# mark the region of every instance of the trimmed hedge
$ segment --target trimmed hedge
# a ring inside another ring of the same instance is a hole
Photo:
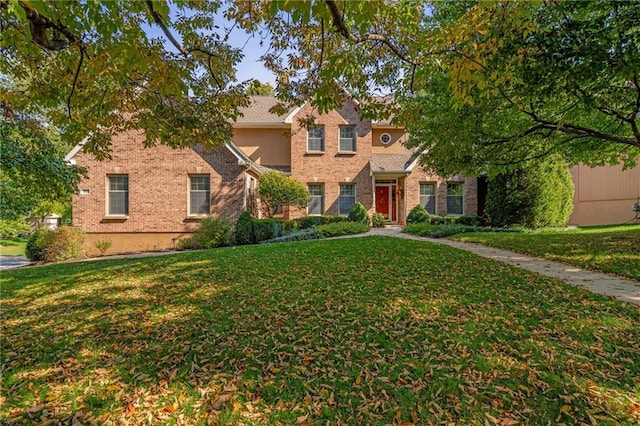
[[[357,201],[353,206],[348,216],[348,220],[354,222],[366,224],[368,226],[370,223],[370,219],[367,210],[363,204]]]
[[[412,223],[428,223],[430,218],[429,214],[422,205],[419,204],[412,208],[412,209],[407,216],[406,222],[409,224]]]
[[[302,229],[296,230],[286,235],[269,240],[263,241],[260,243],[274,243],[287,242],[298,241],[319,239],[320,238],[317,232],[314,228],[310,228],[306,229]]]
[[[260,242],[273,239],[282,236],[282,226],[281,222],[270,218],[265,219],[253,219],[253,229],[256,243],[260,243]]]
[[[327,238],[346,235],[350,235],[364,233],[369,231],[370,225],[359,222],[342,222],[340,223],[333,223],[319,226],[315,228],[320,238]]]
[[[324,225],[332,223],[338,223],[347,221],[349,219],[347,217],[343,216],[323,215],[325,216],[309,216],[296,219],[289,221],[297,224],[297,228],[302,229],[308,229],[317,226]]]
[[[236,244],[240,245],[253,244],[255,243],[255,238],[253,226],[253,218],[250,213],[251,212],[245,210],[239,217],[236,225],[235,232],[235,236]]]
[[[479,226],[469,226],[461,224],[449,224],[437,225],[426,223],[414,223],[405,226],[401,232],[424,237],[435,238],[442,238],[462,233],[477,232],[521,232],[521,230],[509,228],[498,228]]]

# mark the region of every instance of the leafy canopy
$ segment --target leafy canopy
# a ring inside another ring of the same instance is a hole
[[[111,132],[144,128],[149,146],[159,142],[175,147],[198,143],[217,145],[231,137],[231,124],[252,89],[236,82],[235,69],[243,53],[229,43],[230,28],[240,28],[270,44],[263,63],[277,75],[276,95],[287,105],[311,100],[321,113],[342,104],[345,96],[357,98],[362,116],[383,119],[391,117],[411,133],[409,146],[430,153],[422,157],[422,164],[442,174],[499,170],[529,159],[559,153],[572,164],[581,161],[592,165],[623,162],[632,166],[640,156],[640,133],[637,122],[640,112],[640,10],[634,2],[597,1],[589,2],[429,2],[413,0],[350,2],[332,0],[303,2],[288,0],[274,2],[216,1],[64,2],[1,0],[3,109],[44,116],[62,129],[63,136],[77,141],[89,134],[88,150],[107,155]],[[385,101],[376,95],[393,95],[394,101]],[[152,36],[151,27],[164,36]]]
[[[269,171],[260,175],[259,180],[259,197],[266,209],[266,216],[271,217],[280,209],[286,206],[301,208],[306,208],[310,201],[310,196],[308,191],[302,183],[282,173],[274,171]]]

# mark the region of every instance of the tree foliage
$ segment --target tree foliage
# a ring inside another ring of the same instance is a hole
[[[35,119],[18,120],[9,118],[0,118],[0,219],[16,219],[34,212],[44,214],[51,213],[53,208],[63,208],[84,171],[65,162],[63,158],[68,147],[61,142],[55,129],[43,126]]]
[[[637,122],[640,111],[640,10],[635,3],[606,0],[587,2],[495,2],[355,1],[201,2],[148,0],[137,2],[35,2],[0,0],[2,40],[3,109],[45,116],[64,131],[64,136],[77,141],[88,134],[87,150],[107,155],[110,133],[128,129],[145,129],[147,145],[219,144],[231,137],[231,124],[252,89],[235,82],[235,68],[243,52],[229,43],[230,28],[240,28],[270,44],[263,63],[277,75],[276,95],[284,102],[280,107],[310,101],[322,112],[335,108],[347,97],[356,98],[363,117],[392,118],[412,135],[408,146],[430,153],[421,158],[425,166],[444,175],[455,172],[500,171],[526,160],[559,152],[571,163],[583,162],[593,165],[622,162],[632,166],[640,156],[640,133]]]
[[[277,210],[287,206],[301,208],[306,208],[310,201],[310,196],[308,190],[298,181],[289,177],[282,173],[274,171],[268,171],[259,176],[259,185],[258,190],[260,199],[266,208],[266,217],[272,217]]]
[[[538,161],[521,168],[500,173],[489,180],[488,190],[486,202],[486,213],[492,226],[503,227],[515,225],[522,225],[530,228],[551,227],[561,227],[566,225],[573,208],[572,202],[574,191],[572,179],[565,162],[550,158],[543,161]]]

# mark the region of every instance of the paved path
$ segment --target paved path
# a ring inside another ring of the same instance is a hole
[[[23,256],[0,256],[0,270],[17,268],[31,264],[31,262]]]
[[[362,235],[378,235],[425,241],[449,246],[468,251],[481,256],[499,261],[549,277],[560,279],[572,285],[582,287],[596,293],[608,295],[620,300],[638,305],[640,305],[640,285],[639,281],[587,270],[575,266],[549,260],[537,258],[514,252],[476,244],[466,243],[444,239],[435,239],[422,237],[401,233],[401,227],[387,227],[385,228],[374,228],[368,233]]]

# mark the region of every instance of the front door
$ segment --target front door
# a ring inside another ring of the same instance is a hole
[[[389,220],[389,213],[390,197],[389,199],[390,191],[389,186],[376,186],[376,212],[380,213],[385,216],[386,219]]]

